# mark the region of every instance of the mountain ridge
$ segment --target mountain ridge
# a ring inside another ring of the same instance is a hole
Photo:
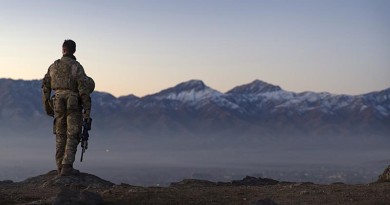
[[[133,133],[142,133],[148,135],[162,134],[169,135],[186,134],[191,133],[195,135],[203,134],[234,135],[238,133],[246,133],[252,136],[265,136],[294,134],[299,135],[305,134],[326,135],[352,135],[356,134],[369,135],[386,135],[390,134],[389,122],[390,124],[390,88],[358,95],[338,95],[325,92],[302,92],[298,93],[283,90],[280,86],[273,85],[260,80],[255,80],[250,83],[234,87],[227,92],[222,93],[208,86],[202,80],[190,80],[153,94],[142,97],[131,95],[116,97],[109,93],[96,91],[92,94],[93,104],[92,116],[98,119],[98,127],[106,129],[117,129]],[[40,99],[41,95],[40,80],[26,81],[22,80],[0,79],[0,118],[6,125],[11,126],[24,120],[29,121],[43,119],[44,115]],[[31,126],[40,122],[33,122]]]
[[[357,94],[338,93],[338,94],[326,91],[309,91],[311,90],[297,92],[299,91],[289,91],[285,90],[279,86],[257,79],[256,79],[252,81],[251,82],[240,85],[235,86],[225,92],[222,92],[218,90],[214,89],[215,90],[223,94],[227,94],[228,93],[236,88],[260,82],[272,87],[274,87],[278,90],[282,90],[298,94],[310,92],[309,93],[327,94],[334,95],[356,96],[365,95],[373,93],[386,92],[390,92],[390,87],[379,90],[370,91]],[[173,88],[179,85],[194,82],[198,82],[202,83],[205,87],[209,87],[202,80],[196,79],[191,79],[186,81],[185,81],[172,86],[168,88],[163,89],[155,93],[147,94],[141,97],[134,94],[128,94],[116,96],[107,91],[101,91],[95,90],[95,92],[104,93],[110,94],[116,98],[120,98],[128,96],[133,96],[138,98],[142,98],[160,93],[161,92],[168,89]],[[4,78],[0,78],[0,81],[4,83],[4,81],[7,82],[36,82],[40,83],[42,79],[24,79]],[[39,88],[40,90],[40,85]]]

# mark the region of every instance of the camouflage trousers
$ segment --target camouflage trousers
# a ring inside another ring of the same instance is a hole
[[[68,164],[73,165],[75,158],[79,141],[79,137],[81,132],[82,122],[82,109],[80,103],[79,97],[77,93],[67,90],[63,90],[59,91],[57,90],[54,97],[53,101],[54,107],[54,118],[55,116],[54,126],[53,130],[56,135],[56,154],[55,156],[58,169],[61,168],[63,164]]]

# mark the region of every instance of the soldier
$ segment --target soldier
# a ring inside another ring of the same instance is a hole
[[[74,55],[76,48],[76,43],[72,40],[65,40],[62,46],[63,57],[52,64],[49,68],[42,82],[42,96],[45,112],[49,115],[54,117],[54,124],[53,131],[56,136],[56,153],[55,155],[58,173],[60,176],[64,176],[77,174],[80,172],[73,167],[78,144],[80,140],[80,136],[83,119],[90,120],[91,104],[90,94],[94,88],[94,83],[92,79],[87,76],[81,64],[77,61]],[[51,90],[55,92],[51,97]]]

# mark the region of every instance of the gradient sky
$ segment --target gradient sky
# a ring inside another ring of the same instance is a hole
[[[52,62],[61,57],[61,47],[63,40],[69,38],[75,40],[77,44],[76,56],[85,69],[87,74],[95,79],[97,90],[109,92],[117,96],[132,94],[142,96],[153,93],[191,79],[201,79],[208,85],[222,92],[226,91],[237,85],[245,84],[257,79],[281,86],[285,90],[298,92],[305,91],[325,91],[338,94],[360,94],[390,87],[390,1],[384,0],[206,0],[147,0],[129,1],[93,0],[71,1],[37,0],[32,1],[18,0],[2,0],[0,8],[0,78],[27,79],[41,79]]]

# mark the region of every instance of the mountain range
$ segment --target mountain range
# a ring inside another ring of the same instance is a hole
[[[370,137],[375,136],[390,137],[390,88],[379,91],[358,95],[337,95],[325,92],[305,92],[297,93],[284,90],[279,86],[273,85],[259,80],[243,85],[237,86],[225,93],[220,92],[206,85],[200,80],[191,80],[163,90],[157,93],[141,97],[130,95],[117,98],[108,93],[95,91],[92,95],[93,107],[92,114],[95,130],[106,133],[126,133],[133,136],[200,136],[212,135],[222,137],[226,136],[243,137],[305,136],[346,136],[357,135]],[[51,119],[44,114],[41,99],[41,80],[22,80],[0,79],[0,125],[1,133],[9,135],[22,134],[34,130],[38,133],[47,132]]]

